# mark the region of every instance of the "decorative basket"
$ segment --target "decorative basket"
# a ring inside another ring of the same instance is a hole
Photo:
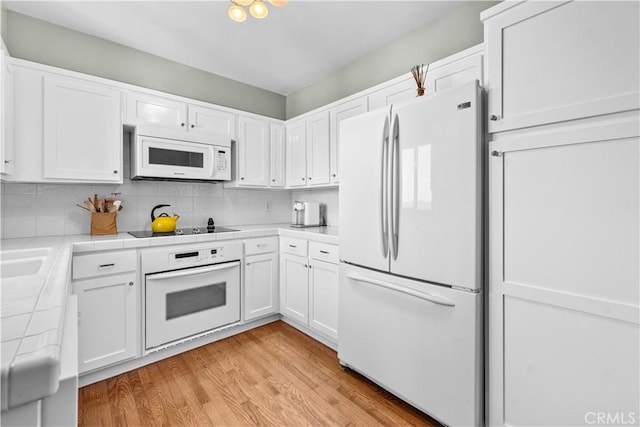
[[[117,229],[116,212],[105,213],[91,212],[91,235],[113,235],[118,233]]]

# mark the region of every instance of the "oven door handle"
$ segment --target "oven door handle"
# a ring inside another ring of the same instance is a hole
[[[191,269],[180,270],[175,272],[171,272],[156,274],[151,274],[146,277],[147,280],[161,280],[174,278],[191,276],[195,275],[224,270],[236,267],[239,267],[239,262],[234,262],[217,265],[210,267]]]

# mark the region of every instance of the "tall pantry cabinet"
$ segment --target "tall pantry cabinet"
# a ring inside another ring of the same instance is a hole
[[[640,24],[640,2],[536,2],[504,2],[481,14],[485,26],[487,113],[489,140],[489,252],[487,378],[487,425],[589,425],[603,418],[607,424],[634,424],[640,416],[640,227],[640,90]]]

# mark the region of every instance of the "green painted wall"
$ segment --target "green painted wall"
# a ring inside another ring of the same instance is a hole
[[[430,63],[483,42],[483,26],[479,19],[480,12],[500,2],[498,1],[479,1],[457,8],[433,24],[419,29],[391,41],[388,45],[373,53],[355,61],[346,67],[301,90],[287,96],[287,118],[291,118],[401,75],[408,72],[413,65],[421,63]]]
[[[438,21],[393,40],[383,48],[355,61],[346,67],[297,92],[284,96],[168,60],[137,50],[10,11],[2,10],[2,37],[10,53],[14,57],[93,75],[186,97],[281,119],[291,118],[401,75],[409,71],[410,67],[418,63],[430,63],[475,45],[483,41],[483,28],[478,16],[481,11],[500,2],[497,1],[478,1],[459,7]]]
[[[7,10],[5,10],[7,25],[5,42],[10,53],[13,57],[97,76],[199,100],[281,119],[285,118],[286,97],[281,95],[155,56],[147,53]]]

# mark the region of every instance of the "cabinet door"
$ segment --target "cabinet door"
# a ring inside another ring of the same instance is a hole
[[[287,126],[286,145],[286,187],[303,187],[307,185],[306,156],[307,158],[306,131],[305,121],[300,121]]]
[[[14,158],[13,119],[14,106],[13,105],[13,71],[11,65],[7,63],[7,57],[4,49],[0,48],[0,145],[0,174],[13,175],[15,167]]]
[[[488,73],[487,80],[488,97],[489,133],[640,108],[639,93],[640,78],[640,29],[638,22],[640,3],[636,2],[524,2],[485,20],[485,42],[487,46]]]
[[[239,136],[237,144],[238,148],[238,185],[257,186],[268,186],[269,182],[269,165],[270,161],[269,140],[269,123],[265,120],[261,120],[245,117],[239,117]]]
[[[398,82],[392,84],[376,91],[368,96],[369,111],[370,111],[397,103],[415,98],[417,94],[417,86],[410,72],[405,78]]]
[[[309,273],[310,280],[309,291],[309,323],[310,327],[336,340],[338,340],[338,265],[312,259],[309,264],[310,268]]]
[[[639,411],[640,287],[640,214],[640,149],[638,118],[610,125],[585,125],[578,130],[555,130],[493,142],[490,147],[489,266],[489,425],[588,425],[585,415],[599,408],[612,408],[625,414]],[[557,405],[571,395],[571,405]]]
[[[135,356],[138,352],[137,331],[138,327],[137,316],[137,289],[135,272],[121,275],[117,275],[75,282],[75,288],[78,296],[79,326],[79,369],[80,373],[103,367]]]
[[[329,111],[323,111],[308,118],[306,123],[307,129],[306,139],[307,147],[307,184],[311,186],[324,185],[329,184],[330,180],[330,149],[329,126]]]
[[[305,324],[308,324],[308,299],[309,295],[308,278],[308,263],[307,258],[288,254],[280,254],[280,276],[281,280],[280,299],[280,311],[284,315]]]
[[[216,134],[231,139],[236,139],[236,115],[229,112],[204,107],[189,105],[188,107],[189,121],[189,131],[207,134]]]
[[[245,257],[245,298],[244,315],[245,320],[251,320],[265,315],[278,313],[278,279],[277,254],[273,253],[265,254],[249,256]]]
[[[482,86],[483,78],[483,50],[476,47],[474,47],[446,59],[446,63],[438,64],[439,63],[430,64],[425,83],[425,88],[426,94],[434,93],[443,90],[455,87],[459,85],[471,81],[478,80]]]
[[[184,103],[161,97],[135,92],[128,92],[126,95],[126,104],[125,123],[135,125],[150,125],[178,129],[187,129],[187,105]]]
[[[66,78],[45,74],[44,86],[44,178],[86,181],[122,182],[122,131],[120,93],[117,89],[70,78]]]
[[[284,187],[285,183],[285,127],[280,124],[270,123],[270,187]]]
[[[330,136],[331,140],[330,147],[330,163],[331,183],[335,184],[339,183],[339,158],[338,154],[340,135],[340,124],[342,120],[364,113],[368,111],[368,102],[367,97],[362,97],[336,106],[330,110]]]

